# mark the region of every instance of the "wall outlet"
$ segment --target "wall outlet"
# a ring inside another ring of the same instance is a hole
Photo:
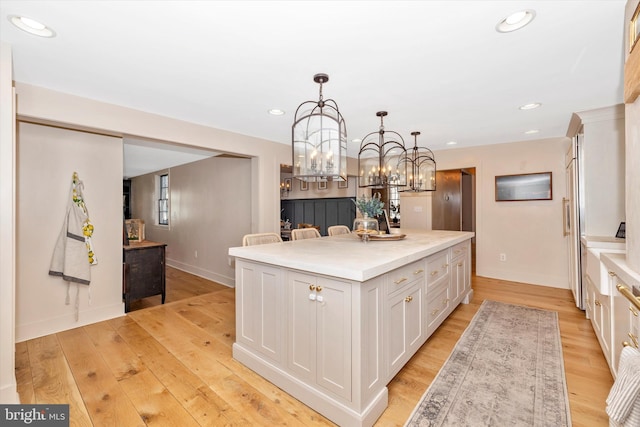
[[[506,254],[504,253],[500,253],[499,256],[499,260],[504,262],[505,260],[506,262]]]

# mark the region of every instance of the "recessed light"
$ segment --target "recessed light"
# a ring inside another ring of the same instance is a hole
[[[539,130],[537,129],[530,129],[532,130],[528,130],[523,133],[527,134],[535,134],[539,132]]]
[[[455,141],[449,141],[445,144],[450,146],[453,145],[457,145],[457,142]]]
[[[13,25],[22,30],[29,33],[37,36],[50,38],[55,37],[55,33],[52,29],[41,23],[33,19],[25,17],[15,15],[11,15],[7,18]]]
[[[528,103],[530,104],[526,104],[519,107],[520,110],[528,110],[538,108],[543,104],[540,103]]]
[[[526,10],[522,11],[516,12],[508,16],[499,22],[496,26],[496,31],[503,33],[510,32],[517,30],[522,28],[528,24],[534,19],[536,14],[534,10]]]
[[[268,112],[269,114],[277,116],[280,116],[285,114],[285,111],[278,109],[270,109]]]

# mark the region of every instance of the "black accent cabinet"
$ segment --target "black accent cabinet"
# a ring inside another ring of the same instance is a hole
[[[125,304],[125,312],[130,312],[130,302],[132,301],[160,294],[162,297],[162,305],[165,301],[166,291],[165,268],[165,250],[166,244],[148,241],[132,242],[128,245],[123,246],[123,297]]]

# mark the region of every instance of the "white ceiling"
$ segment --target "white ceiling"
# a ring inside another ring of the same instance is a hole
[[[323,96],[337,101],[346,122],[349,139],[361,138],[379,127],[376,111],[388,110],[385,127],[402,134],[408,146],[412,144],[411,131],[422,131],[417,142],[434,150],[446,149],[449,140],[461,147],[564,136],[572,113],[623,102],[623,36],[625,0],[579,1],[28,1],[1,0],[0,38],[13,46],[15,80],[94,99],[288,144],[295,110],[302,101],[318,99],[318,87],[312,76],[320,71],[330,75]],[[7,15],[23,15],[44,22],[58,34],[49,40],[32,36],[8,24]],[[537,16],[529,26],[513,33],[497,33],[495,25],[510,13],[533,8]],[[521,112],[519,105],[540,101],[542,108]],[[266,113],[271,108],[284,109],[287,114],[277,117]],[[349,143],[349,156],[357,157],[359,143]],[[524,134],[529,129],[540,130],[536,135]]]

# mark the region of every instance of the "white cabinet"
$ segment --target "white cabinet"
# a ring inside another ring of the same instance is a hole
[[[272,361],[279,363],[284,362],[284,350],[283,337],[285,332],[284,317],[284,289],[282,285],[283,274],[281,269],[268,265],[237,260],[236,265],[236,299],[239,303],[236,309],[236,340],[257,351]]]
[[[457,303],[459,299],[466,297],[471,287],[470,273],[471,263],[471,254],[470,241],[466,241],[455,246],[450,249],[451,265],[451,286],[450,297]]]
[[[318,385],[327,391],[346,399],[351,399],[351,330],[351,283],[297,272],[289,272],[287,281],[288,297],[287,307],[289,324],[287,337],[288,349],[288,367],[297,377]]]
[[[404,365],[423,343],[425,338],[425,332],[423,324],[424,298],[424,261],[420,261],[386,274],[387,306],[385,312],[388,319],[385,323],[384,341],[388,343],[386,347],[387,369],[387,378],[391,379]]]
[[[426,279],[426,290],[425,294],[426,302],[425,320],[427,336],[431,335],[448,315],[452,309],[450,264],[449,262],[450,256],[449,250],[445,250],[432,255],[427,258]]]
[[[591,277],[588,273],[585,277],[587,282],[586,287],[586,310],[588,318],[590,319],[595,333],[607,361],[610,365],[611,351],[611,302],[609,296],[601,294]]]
[[[614,293],[612,293],[613,303],[612,320],[613,318],[613,333],[611,349],[612,355],[610,365],[615,378],[617,374],[620,353],[624,345],[630,345],[638,348],[640,345],[640,319],[638,307],[628,298],[623,295],[623,288],[629,296],[631,287],[627,284],[612,271],[611,274],[611,283]]]

